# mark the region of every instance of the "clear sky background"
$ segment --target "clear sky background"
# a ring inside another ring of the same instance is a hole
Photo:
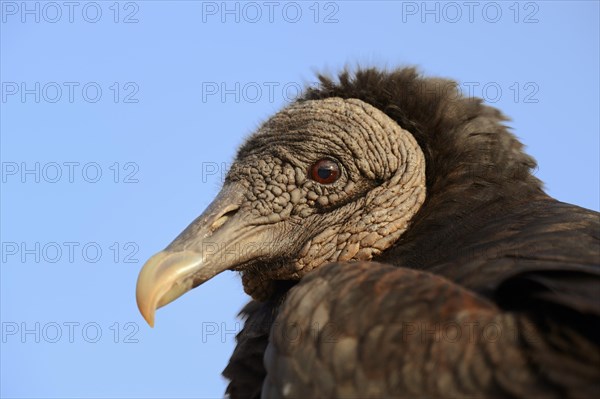
[[[512,118],[511,127],[540,165],[536,175],[544,181],[550,194],[563,201],[599,210],[599,6],[597,1],[475,2],[395,2],[391,1],[287,2],[112,1],[88,2],[1,2],[1,159],[2,163],[1,224],[1,397],[6,398],[220,398],[227,383],[220,375],[235,345],[234,336],[241,326],[235,316],[247,300],[237,274],[226,272],[158,312],[155,329],[150,329],[139,315],[135,301],[135,284],[139,269],[151,255],[164,247],[208,205],[219,189],[221,177],[240,143],[266,118],[290,102],[304,84],[313,82],[316,71],[334,73],[345,67],[418,65],[425,74],[456,78],[467,93],[482,97]]]

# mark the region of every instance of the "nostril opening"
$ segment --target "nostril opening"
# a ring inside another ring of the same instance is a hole
[[[236,207],[232,209],[225,212],[221,217],[228,217],[232,216],[236,213],[237,213],[239,209],[240,208],[236,206]]]
[[[238,212],[239,208],[239,206],[235,205],[231,205],[226,208],[225,207],[225,212],[218,217],[212,224],[210,229],[213,231],[217,229],[223,225],[228,219]]]

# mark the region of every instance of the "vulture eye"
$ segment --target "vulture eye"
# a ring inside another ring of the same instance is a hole
[[[316,162],[311,166],[310,171],[310,178],[321,184],[330,184],[336,181],[340,174],[340,169],[338,163],[330,159],[321,159]]]

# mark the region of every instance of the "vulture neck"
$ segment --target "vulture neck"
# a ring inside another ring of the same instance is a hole
[[[482,236],[485,226],[491,223],[500,223],[508,214],[522,211],[526,208],[533,211],[543,203],[554,200],[544,193],[541,182],[530,173],[536,166],[535,160],[522,151],[523,145],[507,129],[501,122],[505,119],[497,110],[479,104],[480,111],[477,116],[448,130],[439,131],[436,135],[417,134],[425,151],[427,167],[427,194],[425,203],[413,219],[407,231],[391,248],[375,259],[400,266],[442,272],[435,268],[442,264],[452,264],[463,262],[463,254],[475,245],[468,237],[476,237],[479,243],[499,238]]]

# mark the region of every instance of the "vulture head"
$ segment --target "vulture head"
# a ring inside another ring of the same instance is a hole
[[[342,73],[338,82],[322,76],[320,88],[308,89],[304,96],[267,120],[241,147],[220,192],[208,208],[169,245],[146,263],[137,280],[137,301],[140,311],[149,324],[153,325],[155,311],[225,270],[241,271],[245,291],[257,301],[267,300],[279,287],[292,285],[311,271],[331,262],[376,260],[401,242],[410,242],[410,236],[440,235],[440,224],[450,224],[481,203],[493,201],[497,197],[519,199],[526,192],[541,194],[540,184],[530,173],[536,162],[521,151],[522,146],[502,124],[505,119],[497,110],[483,105],[479,99],[462,97],[454,81],[421,78],[413,68],[389,72],[367,69],[354,74]]]

